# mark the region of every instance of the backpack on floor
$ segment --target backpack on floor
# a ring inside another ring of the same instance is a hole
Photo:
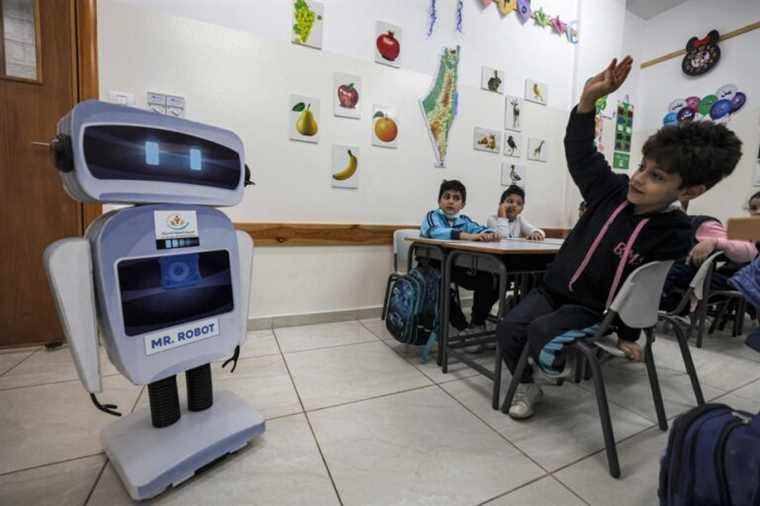
[[[697,407],[678,417],[673,424],[666,452],[661,463],[658,495],[662,506],[760,506],[760,414],[755,415],[742,411],[734,410],[723,404],[706,404]]]
[[[389,294],[388,307],[386,318],[386,326],[389,332],[400,342],[413,345],[427,345],[427,351],[437,339],[439,324],[438,312],[440,293],[440,274],[438,270],[424,264],[420,264],[407,274],[399,277],[394,281]]]

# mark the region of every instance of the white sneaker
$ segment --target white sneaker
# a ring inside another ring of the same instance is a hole
[[[535,406],[542,398],[543,393],[540,387],[533,383],[524,383],[519,385],[514,397],[508,413],[511,418],[520,420],[529,418],[534,415],[535,410]]]

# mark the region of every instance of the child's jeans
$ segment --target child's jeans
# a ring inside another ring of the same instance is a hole
[[[600,313],[585,306],[572,304],[563,304],[545,290],[544,286],[535,289],[507,314],[498,324],[496,334],[501,346],[502,356],[511,373],[514,374],[524,347],[528,345],[535,363],[541,363],[552,369],[561,369],[564,362],[563,346],[577,339],[577,334],[570,331],[578,331],[589,328],[599,323],[603,317]],[[522,376],[521,383],[533,383],[533,369],[528,366]]]

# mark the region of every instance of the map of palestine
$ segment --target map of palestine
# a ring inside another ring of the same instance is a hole
[[[458,99],[457,83],[458,77],[458,66],[460,55],[460,46],[454,48],[444,48],[440,61],[439,68],[431,89],[425,97],[420,100],[422,111],[433,145],[437,167],[444,167],[448,144],[448,138],[450,130],[457,113]]]

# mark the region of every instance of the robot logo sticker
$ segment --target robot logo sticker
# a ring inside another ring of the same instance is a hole
[[[194,238],[198,237],[197,213],[193,210],[155,210],[154,214],[155,236],[157,240],[185,238]]]
[[[189,325],[184,325],[169,329],[160,333],[148,335],[144,338],[146,354],[150,355],[188,344],[197,342],[207,338],[219,335],[219,322],[217,318],[207,320],[194,322]]]
[[[177,231],[181,231],[185,229],[189,224],[189,222],[183,218],[182,214],[171,214],[167,219],[167,224],[172,230]]]

